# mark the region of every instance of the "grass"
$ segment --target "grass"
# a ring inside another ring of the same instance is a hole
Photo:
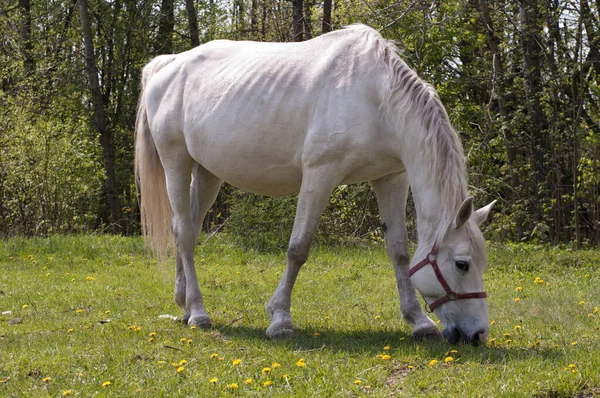
[[[437,396],[582,397],[600,394],[600,313],[595,312],[600,305],[600,252],[519,245],[490,247],[490,268],[485,281],[492,324],[489,337],[494,340],[483,347],[453,346],[446,343],[413,341],[410,327],[400,320],[397,294],[392,269],[382,245],[316,247],[297,280],[292,311],[296,327],[295,338],[273,342],[263,336],[269,321],[262,308],[275,288],[284,267],[285,254],[262,254],[240,250],[224,235],[215,235],[196,251],[196,262],[206,304],[215,326],[209,331],[193,329],[159,315],[181,315],[172,298],[174,266],[160,266],[144,252],[141,239],[110,236],[53,237],[46,239],[12,239],[0,243],[0,312],[0,372],[0,397],[108,396],[297,396],[301,397],[358,396]],[[20,317],[21,323],[8,323]]]

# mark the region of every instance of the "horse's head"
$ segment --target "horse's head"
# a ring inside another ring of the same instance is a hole
[[[487,217],[495,201],[477,211],[473,211],[473,198],[470,197],[463,202],[452,222],[445,232],[440,235],[432,247],[420,247],[415,254],[409,274],[413,284],[423,296],[429,307],[441,320],[443,328],[443,335],[450,343],[470,343],[477,344],[486,341],[489,327],[489,318],[486,297],[483,285],[483,273],[487,265],[485,242],[479,226]]]

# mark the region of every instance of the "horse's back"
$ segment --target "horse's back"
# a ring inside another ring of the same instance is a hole
[[[358,153],[353,146],[387,146],[374,134],[385,129],[380,115],[383,65],[372,59],[373,55],[357,42],[358,37],[371,34],[365,26],[365,32],[358,29],[342,30],[302,43],[271,43],[214,41],[178,55],[176,59],[164,67],[149,84],[156,89],[152,96],[159,124],[169,124],[157,130],[169,130],[174,142],[185,142],[192,157],[210,171],[224,180],[247,190],[272,195],[281,195],[297,192],[301,183],[303,167],[312,162],[356,162],[352,156],[344,157],[348,153]],[[363,159],[364,163],[370,163],[370,159]]]

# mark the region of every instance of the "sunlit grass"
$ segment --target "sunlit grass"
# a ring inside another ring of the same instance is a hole
[[[141,239],[106,236],[55,237],[48,239],[12,239],[0,244],[0,385],[0,396],[91,396],[96,394],[122,396],[202,396],[237,395],[316,396],[573,396],[582,391],[599,393],[600,381],[600,282],[600,253],[593,251],[578,252],[521,245],[491,247],[486,287],[492,323],[486,347],[453,346],[440,342],[417,342],[410,337],[410,327],[400,320],[397,292],[391,266],[383,248],[378,245],[315,247],[295,286],[292,312],[297,330],[294,339],[273,342],[263,337],[269,321],[263,310],[284,269],[285,254],[260,254],[235,248],[224,235],[215,235],[197,249],[198,275],[214,328],[208,331],[188,327],[160,315],[181,315],[172,299],[174,265],[160,265],[145,254]]]

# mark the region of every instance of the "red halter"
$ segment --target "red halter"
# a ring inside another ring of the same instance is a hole
[[[431,264],[431,265],[438,280],[446,292],[446,295],[436,300],[432,303],[426,305],[426,311],[431,312],[436,308],[449,301],[453,301],[459,299],[486,298],[487,296],[485,292],[463,293],[455,293],[449,286],[437,264],[436,260],[437,246],[437,240],[431,250],[423,260],[411,268],[408,273],[409,278],[416,272],[427,264]]]

